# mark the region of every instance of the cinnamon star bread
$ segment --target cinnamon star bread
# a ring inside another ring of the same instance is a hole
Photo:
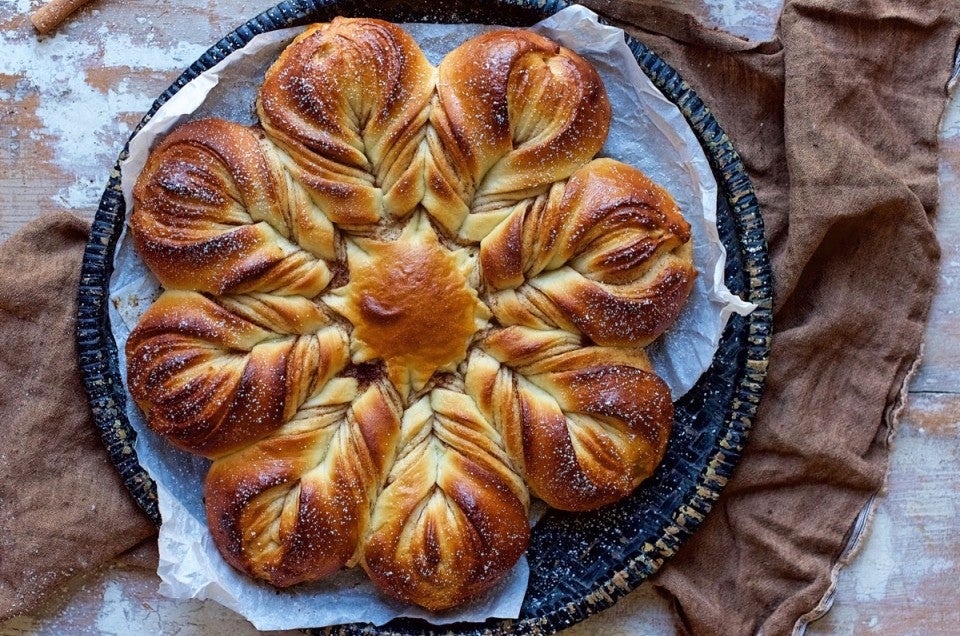
[[[575,53],[529,31],[499,30],[470,39],[433,68],[408,33],[378,19],[339,19],[307,28],[267,71],[257,102],[258,127],[205,118],[178,127],[154,149],[137,181],[130,224],[137,251],[165,290],[143,316],[126,344],[129,389],[152,429],[178,447],[214,460],[204,484],[209,529],[226,562],[279,588],[316,580],[344,567],[361,566],[382,592],[432,610],[448,609],[488,590],[510,570],[527,547],[530,496],[562,510],[589,511],[628,496],[662,459],[674,415],[668,387],[652,371],[643,348],[671,326],[695,280],[689,227],[669,194],[636,169],[611,159],[593,159],[606,139],[611,112],[604,86],[593,67]]]

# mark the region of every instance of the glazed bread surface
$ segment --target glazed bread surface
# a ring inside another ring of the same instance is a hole
[[[256,106],[261,125],[249,127],[210,118],[179,126],[155,147],[136,183],[131,228],[137,251],[165,290],[138,322],[126,345],[129,389],[152,429],[182,449],[213,459],[204,487],[209,530],[225,559],[235,568],[280,587],[316,580],[344,567],[361,566],[383,593],[440,612],[485,593],[508,573],[528,546],[530,496],[563,510],[588,511],[627,497],[654,470],[664,453],[674,417],[669,389],[652,370],[643,348],[670,327],[686,301],[695,277],[689,226],[669,194],[632,166],[596,156],[606,139],[611,113],[604,86],[593,67],[576,53],[522,29],[493,31],[463,43],[434,69],[406,31],[380,20],[340,18],[306,28],[267,71]]]

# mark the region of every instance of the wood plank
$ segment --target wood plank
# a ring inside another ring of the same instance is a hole
[[[956,96],[949,102],[941,129],[941,156],[939,173],[941,189],[941,207],[936,219],[936,229],[942,252],[938,291],[933,301],[927,328],[923,364],[911,385],[911,391],[960,392],[960,214],[957,209],[960,198],[960,100]]]
[[[960,444],[960,394],[912,394],[893,447],[890,470],[883,498],[879,499],[867,540],[849,567],[839,573],[836,604],[824,618],[810,626],[809,634],[829,634],[870,633],[890,636],[956,633],[960,620],[957,586],[960,581],[960,534],[956,529],[960,514]]]
[[[7,237],[24,224],[44,212],[67,209],[92,219],[111,169],[130,132],[155,99],[200,54],[244,20],[275,4],[269,0],[254,2],[215,0],[198,7],[185,2],[174,10],[164,3],[135,1],[91,3],[78,11],[54,36],[38,38],[24,13],[0,16],[0,224],[0,239]],[[24,12],[31,4],[21,0],[16,6]]]
[[[156,589],[159,581],[154,573],[143,569],[124,567],[111,567],[72,584],[69,593],[45,607],[42,613],[14,618],[0,625],[0,636],[57,636],[61,634],[121,635],[132,634],[229,634],[233,636],[254,636],[260,634],[298,634],[306,632],[259,632],[248,622],[237,614],[213,602],[187,601],[175,601],[158,596]]]
[[[784,0],[740,0],[733,2],[726,0],[663,0],[660,4],[675,7],[685,13],[692,15],[703,24],[749,40],[760,41],[772,40],[784,4]]]

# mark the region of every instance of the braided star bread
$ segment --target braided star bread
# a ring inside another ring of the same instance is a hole
[[[671,325],[694,282],[689,228],[671,197],[632,166],[594,158],[606,139],[611,111],[597,72],[578,55],[533,33],[513,30],[492,31],[464,43],[433,68],[408,33],[389,23],[365,19],[338,19],[306,29],[268,70],[257,101],[260,128],[209,119],[183,124],[154,149],[135,187],[131,229],[139,254],[166,290],[142,317],[127,344],[129,388],[152,428],[180,448],[213,459],[204,488],[210,531],[225,559],[236,568],[283,588],[359,564],[383,592],[433,610],[447,609],[489,589],[513,566],[527,547],[530,495],[563,510],[589,510],[622,499],[652,472],[663,454],[674,415],[669,392],[641,349]]]

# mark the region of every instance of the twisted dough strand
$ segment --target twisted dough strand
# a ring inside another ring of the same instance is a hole
[[[643,350],[602,347],[582,347],[578,337],[564,331],[544,331],[515,326],[492,332],[472,353],[466,375],[466,389],[488,419],[502,432],[508,453],[516,461],[532,493],[557,509],[580,511],[594,509],[623,498],[652,473],[663,454],[673,421],[673,410],[668,386],[653,373]]]
[[[369,535],[363,547],[363,565],[373,581],[398,598],[435,610],[450,608],[486,590],[510,570],[526,548],[529,532],[527,514],[529,502],[526,487],[511,465],[498,434],[467,395],[445,389],[435,389],[404,412],[399,454],[390,472],[388,484],[376,502]]]
[[[670,195],[635,168],[609,159],[596,159],[577,171],[568,181],[556,184],[545,194],[517,205],[509,217],[481,241],[480,259],[484,283],[492,290],[489,305],[502,324],[518,324],[541,328],[558,327],[583,333],[595,344],[613,346],[647,346],[673,323],[688,297],[697,273],[693,267],[690,228]]]
[[[316,580],[356,561],[355,555],[369,523],[372,504],[392,462],[400,421],[400,406],[393,391],[383,383],[373,383],[364,388],[353,378],[336,378],[310,397],[287,423],[267,437],[213,462],[205,483],[206,511],[213,537],[224,556],[234,567],[283,587],[306,581]]]
[[[378,223],[384,213],[398,219],[407,216],[422,199],[426,125],[436,74],[414,40],[406,32],[390,24],[374,20],[336,20],[332,23],[315,25],[296,38],[267,73],[259,94],[257,108],[262,126],[288,155],[286,166],[306,188],[315,203],[336,224],[349,226]]]
[[[270,322],[267,312],[257,313],[257,302],[245,308],[251,321],[196,292],[165,291],[144,314],[126,342],[129,391],[144,412],[151,428],[186,450],[212,458],[237,449],[270,433],[289,420],[306,397],[322,386],[348,362],[346,333],[303,299],[285,309],[298,315],[268,329],[259,325]],[[297,323],[301,333],[290,333],[288,328]],[[231,299],[234,305],[242,304],[242,299]],[[262,306],[274,313],[278,308]]]
[[[268,142],[262,141],[254,130],[225,121],[210,119],[186,123],[164,139],[150,156],[134,188],[134,211],[130,222],[137,251],[165,288],[217,293],[270,292],[274,294],[316,296],[330,282],[330,270],[319,257],[333,254],[332,225],[305,210],[295,193],[291,198],[286,178]],[[301,234],[313,234],[313,253],[292,242]],[[302,231],[301,224],[307,224],[310,231]]]
[[[511,203],[539,195],[554,182],[566,178],[598,152],[606,139],[611,111],[603,84],[593,67],[575,53],[531,32],[509,30],[488,32],[464,43],[445,57],[438,69],[437,102],[431,113],[431,142],[426,175],[428,186],[422,204],[447,231],[457,232],[470,213],[469,224],[461,230],[463,237],[478,240],[500,221]]]

